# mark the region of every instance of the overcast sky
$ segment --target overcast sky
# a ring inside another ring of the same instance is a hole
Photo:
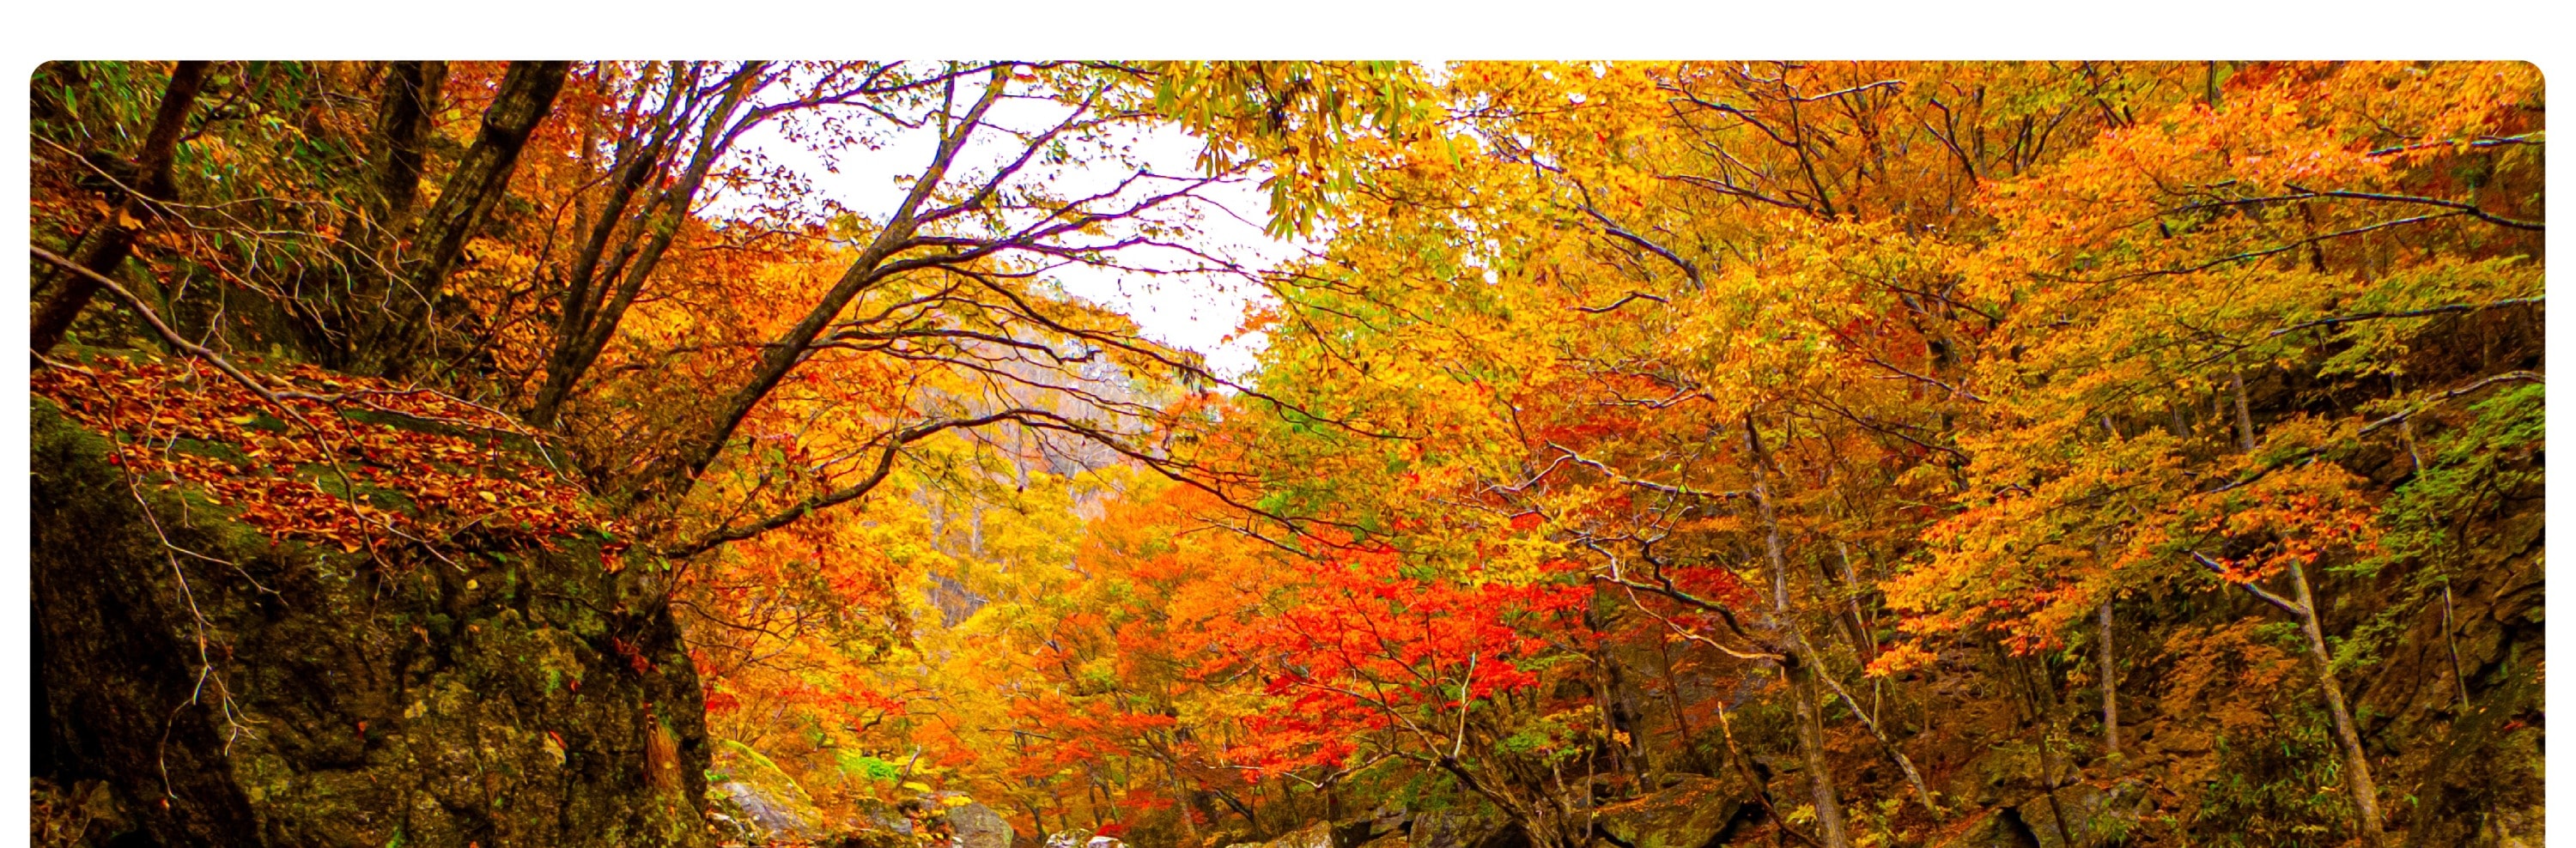
[[[1263,340],[1257,335],[1230,340],[1251,304],[1269,296],[1244,282],[1207,278],[1122,274],[1104,269],[1072,266],[1057,270],[1051,277],[1070,294],[1130,315],[1150,339],[1206,355],[1213,370],[1234,377],[1250,371]],[[790,140],[783,125],[773,121],[744,136],[737,149],[810,176],[817,203],[826,198],[869,218],[882,221],[902,198],[909,177],[920,172],[938,143],[932,129],[906,130],[881,123],[868,124],[872,139],[827,140],[828,150],[816,151],[816,141]],[[1271,238],[1261,228],[1267,220],[1267,195],[1250,181],[1209,186],[1196,213],[1196,246],[1254,269],[1265,269],[1297,254],[1299,246]],[[1123,144],[1134,159],[1152,173],[1193,177],[1202,142],[1175,127],[1165,126],[1135,135]],[[1127,163],[1097,164],[1078,158],[1074,163],[1044,170],[1033,164],[1026,174],[1065,194],[1105,191],[1132,173]],[[1017,129],[1037,129],[1062,114],[1036,102],[1004,101],[989,114],[989,123]],[[1011,137],[987,130],[960,156],[960,168],[988,168],[1020,150]],[[740,198],[710,197],[709,210],[721,214],[740,205]],[[1170,254],[1165,262],[1185,261]]]

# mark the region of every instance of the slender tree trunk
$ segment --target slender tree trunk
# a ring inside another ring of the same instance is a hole
[[[1668,701],[1683,749],[1679,761],[1694,770],[1704,773],[1712,771],[1702,760],[1685,712],[1679,689],[1680,685],[1674,670],[1670,655],[1668,639],[1659,634],[1656,645],[1660,671],[1663,677]]]
[[[2117,687],[2118,675],[2113,638],[2114,611],[2112,601],[2106,598],[2099,606],[2099,674],[2101,680],[2105,754],[2117,769],[2121,758]]]
[[[286,301],[286,321],[307,355],[326,367],[345,367],[351,360],[356,330],[375,320],[379,304],[353,292],[382,291],[397,259],[388,248],[402,243],[413,221],[432,127],[448,68],[444,62],[403,61],[386,63],[379,86],[376,114],[368,137],[369,193],[344,216],[343,238],[332,253],[349,282],[345,285],[323,287],[318,297]]]
[[[1861,637],[1855,644],[1858,660],[1864,665],[1875,659],[1879,650],[1871,620],[1865,613],[1861,600],[1864,585],[1858,575],[1850,557],[1847,542],[1836,540],[1836,549],[1839,562],[1841,566],[1840,577],[1845,589],[1850,594],[1848,605],[1852,626]]]
[[[1192,802],[1192,796],[1186,791],[1182,781],[1170,762],[1166,761],[1162,763],[1165,769],[1167,782],[1171,789],[1175,800],[1179,802],[1175,806],[1190,845],[1197,845],[1201,843],[1201,837],[1195,819],[1197,805]]]
[[[2069,738],[2063,700],[2058,698],[2044,656],[2034,656],[2021,663],[2037,697],[2043,719],[2041,749],[2042,782],[2053,820],[2063,845],[2075,845],[2073,835],[2059,802],[2057,790],[2070,783],[2075,767],[2070,754],[2058,743]]]
[[[2322,633],[2318,608],[2303,568],[2294,562],[2288,568],[2295,594],[2293,600],[2302,609],[2298,617],[2311,661],[2314,665],[2344,761],[2344,771],[2366,847],[2375,848],[2385,845],[2384,828],[2366,752],[2359,738],[2331,664],[2332,658]]]
[[[1911,761],[1895,744],[1871,712],[1864,709],[1853,695],[1830,676],[1820,674],[1814,678],[1850,707],[1866,729],[1879,744],[1882,751],[1905,778],[1926,810],[1936,815],[1941,811],[1920,774]]]
[[[2454,619],[2453,590],[2446,576],[2443,583],[2442,621],[2444,630],[2444,639],[2457,692],[2459,709],[2465,710],[2469,707],[2470,699],[2455,638],[2457,627]]]
[[[2230,376],[2230,386],[2233,397],[2233,405],[2235,421],[2239,437],[2241,450],[2247,453],[2255,452],[2257,445],[2254,427],[2250,414],[2250,407],[2241,369],[2231,367]]]
[[[134,239],[144,222],[160,217],[156,202],[175,198],[172,163],[191,108],[201,92],[209,62],[184,60],[175,65],[155,114],[154,122],[135,161],[138,185],[117,187],[120,196],[107,217],[70,257],[79,266],[108,277],[131,255]],[[65,284],[37,307],[32,317],[31,348],[38,354],[50,353],[102,286],[80,275],[72,275]]]
[[[1795,625],[1789,588],[1785,544],[1769,488],[1770,458],[1762,447],[1755,421],[1749,413],[1743,422],[1754,468],[1753,496],[1764,531],[1765,552],[1773,583],[1772,625],[1786,657],[1780,664],[1789,681],[1796,721],[1795,733],[1807,770],[1816,807],[1817,824],[1825,848],[1849,848],[1846,820],[1825,754],[1819,689],[1815,675],[1823,672],[1810,661],[1815,657]]]

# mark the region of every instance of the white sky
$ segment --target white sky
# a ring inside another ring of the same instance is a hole
[[[1269,297],[1247,281],[1196,276],[1155,276],[1068,265],[1049,274],[1069,294],[1131,316],[1149,339],[1205,355],[1212,370],[1232,378],[1248,374],[1264,341],[1258,334],[1232,339],[1249,307]],[[816,196],[878,221],[888,216],[934,151],[938,136],[930,129],[911,130],[871,121],[856,129],[872,137],[832,143],[818,153],[822,141],[789,139],[786,125],[773,121],[754,129],[737,143],[736,155],[752,153],[808,176]],[[1267,193],[1248,180],[1207,186],[1193,208],[1192,245],[1258,272],[1299,254],[1299,245],[1272,238],[1261,228],[1268,220]],[[1121,144],[1131,162],[1098,162],[1079,158],[1067,166],[1030,165],[1019,182],[1037,182],[1068,196],[1110,190],[1139,164],[1155,174],[1194,177],[1203,142],[1173,126],[1164,126],[1131,135]],[[951,173],[952,185],[1014,157],[1020,149],[1011,136],[988,130],[978,134]],[[988,122],[1000,127],[1036,131],[1063,114],[1041,102],[1005,100],[988,113]],[[1131,247],[1119,253],[1128,261],[1193,261],[1176,253]],[[740,207],[743,201],[711,191],[706,208],[719,213]]]

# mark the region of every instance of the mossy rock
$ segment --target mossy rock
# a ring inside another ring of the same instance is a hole
[[[106,438],[65,418],[49,400],[32,401],[32,563],[36,633],[36,773],[60,784],[100,780],[128,814],[128,838],[165,845],[464,846],[704,846],[712,841],[700,806],[708,757],[699,684],[669,611],[639,583],[641,568],[606,574],[596,542],[576,537],[509,551],[404,552],[378,558],[274,540],[208,506],[189,487],[132,486],[108,458]]]
[[[707,791],[716,811],[737,825],[741,837],[750,844],[761,845],[788,842],[801,844],[814,841],[825,832],[825,817],[808,793],[768,757],[741,741],[727,739],[714,745],[710,769],[722,779]]]
[[[1747,800],[1748,794],[1721,780],[1698,775],[1682,775],[1671,786],[1637,798],[1599,808],[1596,826],[1628,848],[1704,848],[1734,817]]]
[[[2121,783],[2107,790],[2085,784],[2064,787],[2025,802],[2017,808],[2020,821],[2027,827],[2040,848],[2067,848],[2070,844],[2084,848],[2120,844],[2137,828],[2147,801],[2141,788],[2135,783]]]

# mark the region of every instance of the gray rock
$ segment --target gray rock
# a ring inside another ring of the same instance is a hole
[[[2135,783],[2121,783],[2108,791],[2082,783],[2054,791],[2055,808],[2051,804],[2052,795],[2043,795],[2025,802],[2017,808],[2021,821],[2027,825],[2040,848],[2068,848],[2070,836],[2074,847],[2085,848],[2115,844],[2125,839],[2141,820],[2145,799],[2143,793]]]
[[[1088,831],[1078,830],[1062,831],[1047,835],[1045,842],[1046,848],[1125,848],[1125,843],[1113,837],[1092,835]]]
[[[754,844],[764,844],[781,841],[809,841],[820,834],[816,822],[793,801],[776,797],[754,785],[739,781],[730,781],[714,787],[728,810],[718,810],[743,828],[746,839]]]
[[[1319,822],[1303,829],[1292,832],[1268,843],[1268,848],[1336,848],[1332,837],[1333,825],[1328,822]]]
[[[951,843],[954,848],[1010,848],[1017,834],[1007,819],[986,805],[971,802],[966,804],[948,808],[946,817],[953,835]]]
[[[1414,814],[1409,825],[1408,842],[1409,848],[1468,848],[1474,844],[1490,829],[1489,825],[1467,814],[1453,811],[1434,811]]]
[[[600,540],[587,529],[495,555],[345,552],[336,546],[276,541],[227,510],[203,508],[207,491],[191,485],[133,493],[103,438],[41,398],[31,404],[29,564],[36,686],[44,703],[35,743],[79,753],[70,773],[100,777],[140,843],[175,845],[537,845],[567,848],[705,848],[713,839],[703,814],[710,749],[700,705],[705,697],[671,611],[646,576],[661,572],[644,553],[629,551],[624,569],[605,569]],[[391,417],[353,424],[368,441],[435,433],[442,423],[386,423]],[[163,541],[227,565],[191,576],[183,593]],[[199,679],[222,680],[226,710],[171,710],[195,698]],[[385,504],[405,495],[391,482],[357,487]],[[197,639],[219,642],[201,679]]]

